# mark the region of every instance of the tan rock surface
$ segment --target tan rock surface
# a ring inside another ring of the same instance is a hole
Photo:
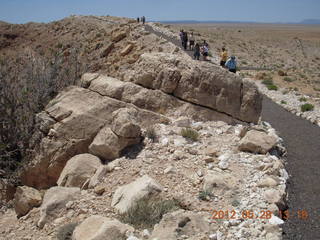
[[[28,213],[31,209],[35,207],[39,207],[41,205],[42,199],[41,193],[37,190],[36,189],[25,186],[17,187],[16,192],[14,196],[14,200],[13,202],[15,211],[17,215],[17,217],[20,217]]]
[[[91,216],[81,223],[74,231],[72,238],[74,240],[101,240],[105,239],[112,240],[117,240],[126,239],[126,232],[132,232],[135,230],[131,226],[124,224],[117,220],[104,217],[100,216]]]
[[[271,148],[275,146],[277,142],[277,139],[271,136],[267,135],[267,133],[260,131],[255,130],[251,130],[247,132],[247,134],[241,139],[239,147],[240,152],[241,151],[247,151],[251,152],[264,154],[268,152]]]
[[[77,187],[81,188],[85,182],[91,178],[94,175],[98,168],[102,166],[102,165],[99,158],[90,154],[81,154],[73,157],[69,160],[67,161],[66,165],[61,173],[59,178],[57,182],[58,186],[73,187]]]

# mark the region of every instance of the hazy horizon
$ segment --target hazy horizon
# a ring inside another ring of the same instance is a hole
[[[93,0],[89,1],[83,0],[70,0],[66,1],[60,0],[51,1],[47,0],[1,0],[0,16],[0,20],[12,23],[41,22],[48,22],[65,18],[71,15],[106,15],[135,18],[144,15],[148,20],[159,21],[179,21],[183,20],[206,21],[234,21],[239,22],[286,23],[297,23],[307,19],[320,19],[320,1],[316,0],[270,0],[266,1],[256,0],[229,0],[227,5],[225,1],[211,0],[200,0],[196,2],[192,0],[110,0]]]

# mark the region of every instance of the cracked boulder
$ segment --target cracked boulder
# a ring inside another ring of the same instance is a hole
[[[151,196],[159,193],[162,191],[163,187],[153,179],[151,178],[147,175],[137,179],[133,182],[129,184],[119,187],[116,191],[113,196],[111,205],[116,209],[118,210],[120,214],[122,214],[126,212],[138,201],[143,198],[147,196]]]
[[[77,187],[81,188],[84,184],[87,181],[94,175],[98,168],[102,166],[102,165],[99,158],[90,154],[81,154],[73,157],[69,160],[68,161],[61,174],[57,182],[58,186],[73,187]]]

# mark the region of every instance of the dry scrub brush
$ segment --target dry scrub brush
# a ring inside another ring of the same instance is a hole
[[[81,75],[85,70],[78,60],[78,52],[75,47],[69,56],[65,57],[62,53],[56,52],[52,58],[46,58],[28,48],[23,52],[13,51],[1,56],[0,67],[0,169],[4,170],[7,174],[6,178],[17,168],[18,164],[27,154],[29,147],[29,142],[35,129],[35,114],[43,110],[47,103],[62,89],[67,86],[75,84]]]

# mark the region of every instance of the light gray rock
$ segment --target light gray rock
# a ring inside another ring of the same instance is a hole
[[[117,240],[126,239],[126,232],[134,232],[134,228],[115,219],[108,218],[101,216],[95,215],[88,218],[75,228],[72,237],[73,240],[101,240],[105,239],[112,240]]]
[[[120,214],[127,212],[135,203],[137,201],[147,196],[149,196],[160,193],[163,189],[163,187],[154,180],[148,176],[146,175],[142,177],[137,179],[133,182],[129,184],[119,187],[116,191],[113,196],[111,205],[118,210]]]
[[[78,188],[61,187],[57,186],[59,187],[53,187],[46,191],[45,195],[44,196],[42,204],[40,208],[40,219],[38,222],[38,227],[43,228],[46,223],[52,221],[58,217],[61,212],[65,209],[67,203],[76,199],[80,196],[80,189]]]
[[[215,229],[215,226],[210,225],[207,219],[208,219],[209,215],[207,214],[191,212],[191,211],[178,210],[178,211],[173,212],[165,214],[159,224],[156,224],[152,233],[151,239],[168,240],[178,240],[178,231],[180,236],[184,235],[190,237],[184,239],[207,239],[205,238],[198,238],[200,233],[208,232]]]

